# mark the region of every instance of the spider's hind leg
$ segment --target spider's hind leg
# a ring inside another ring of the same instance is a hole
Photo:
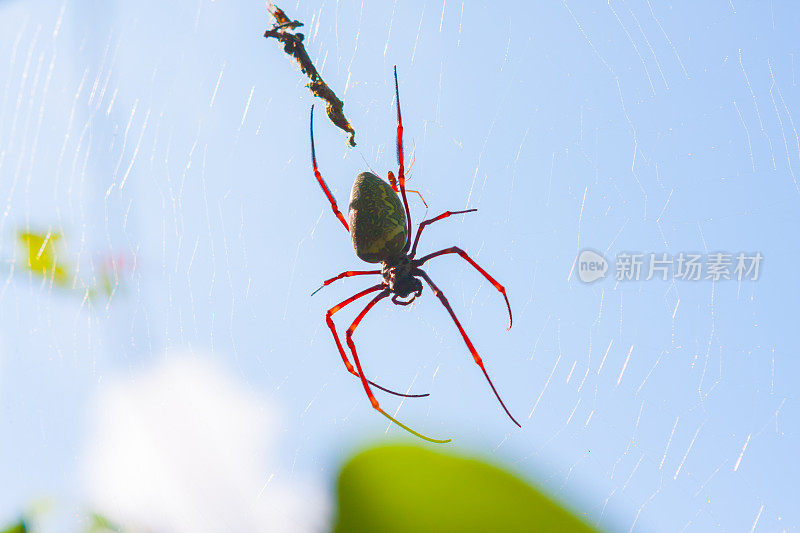
[[[321,286],[310,294],[312,296],[318,292],[326,286],[338,280],[343,278],[362,275],[379,274],[381,273],[381,270],[374,270],[370,271],[347,271],[327,280],[325,280]]]
[[[432,290],[435,296],[437,296],[450,315],[474,359],[475,362],[483,372],[491,388],[502,407],[510,419],[519,427],[521,426],[509,411],[500,396],[492,382],[477,351],[456,316],[446,297],[438,287],[425,272],[418,268],[413,271],[413,274],[422,277],[428,284]]]
[[[376,303],[385,298],[392,292],[388,289],[384,289],[382,292],[375,296],[359,314],[348,329],[346,333],[346,341],[351,351],[364,388],[373,408],[377,410],[387,418],[410,433],[429,442],[440,443],[445,443],[450,442],[450,439],[442,440],[434,439],[425,436],[413,430],[397,420],[383,410],[374,396],[369,386],[369,381],[365,378],[355,346],[352,340],[352,334],[358,326],[360,322]]]
[[[383,285],[379,284],[362,291],[338,304],[330,309],[326,313],[326,322],[333,335],[338,350],[348,371],[357,378],[361,377],[359,373],[354,369],[347,356],[343,348],[337,333],[331,316],[347,305],[360,298],[368,294],[381,289]],[[427,397],[429,393],[421,394],[405,394],[396,392],[368,380],[369,384],[383,391],[396,396],[412,398]]]

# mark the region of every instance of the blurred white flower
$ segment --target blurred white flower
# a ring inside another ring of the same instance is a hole
[[[280,428],[276,410],[263,399],[248,391],[245,386],[208,358],[192,354],[169,354],[153,367],[125,379],[118,378],[101,388],[96,399],[88,448],[84,462],[90,501],[93,508],[125,527],[135,530],[167,532],[278,531],[319,531],[325,528],[329,515],[323,490],[314,486],[282,482],[276,473],[275,436]]]

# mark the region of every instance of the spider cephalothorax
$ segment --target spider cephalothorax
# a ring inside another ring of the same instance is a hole
[[[369,172],[359,173],[352,187],[348,213],[349,224],[341,213],[333,196],[318,170],[314,148],[313,129],[313,105],[311,111],[311,141],[312,163],[315,175],[330,203],[334,213],[350,234],[357,256],[368,263],[381,263],[381,270],[347,271],[325,281],[321,288],[337,280],[347,277],[380,273],[382,282],[360,292],[341,302],[327,311],[326,320],[347,370],[360,379],[373,407],[399,426],[424,439],[434,442],[450,442],[425,437],[396,420],[382,409],[371,391],[370,385],[392,394],[407,397],[422,397],[428,394],[413,395],[397,393],[366,379],[352,339],[353,333],[364,316],[381,300],[391,295],[391,301],[397,305],[408,305],[422,293],[422,278],[447,310],[471,353],[476,364],[480,367],[506,414],[519,426],[500,398],[474,346],[461,325],[447,299],[438,287],[420,267],[429,260],[445,254],[458,254],[477,270],[503,295],[509,314],[509,329],[512,323],[512,315],[505,288],[469,257],[466,252],[454,246],[415,259],[416,251],[422,231],[427,225],[455,214],[471,213],[477,210],[447,211],[438,216],[420,223],[412,247],[411,236],[411,218],[406,195],[403,153],[403,133],[396,68],[395,83],[397,103],[397,148],[399,168],[396,182],[392,172],[388,173],[389,184]],[[331,317],[345,306],[362,297],[374,292],[378,292],[358,315],[346,332],[346,342],[352,354],[356,368],[349,362]]]
[[[388,289],[395,295],[391,298],[395,304],[402,305],[409,305],[414,299],[422,294],[422,284],[419,279],[412,276],[412,263],[408,256],[404,255],[394,260],[382,262],[381,274]],[[405,301],[398,300],[397,298],[405,298],[414,292],[414,295],[411,300]]]

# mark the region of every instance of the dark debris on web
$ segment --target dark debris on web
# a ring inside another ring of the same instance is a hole
[[[269,10],[275,20],[271,29],[267,30],[263,36],[268,39],[274,38],[283,43],[285,52],[296,60],[300,67],[302,72],[307,75],[310,81],[307,85],[313,95],[325,101],[327,115],[335,125],[349,134],[349,146],[355,146],[355,131],[343,113],[343,103],[323,80],[317,71],[307,53],[303,44],[304,37],[303,33],[292,33],[297,28],[303,26],[301,22],[289,19],[283,10],[271,3]]]

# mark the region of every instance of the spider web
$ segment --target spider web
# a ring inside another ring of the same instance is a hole
[[[342,207],[355,174],[369,168],[381,177],[396,167],[393,65],[398,68],[408,161],[415,158],[408,187],[421,190],[430,209],[410,195],[414,222],[449,210],[479,208],[477,213],[442,220],[425,231],[420,254],[458,244],[507,288],[516,320],[508,333],[503,300],[479,274],[455,256],[436,259],[426,269],[451,302],[521,430],[506,418],[444,309],[428,290],[408,309],[382,302],[366,317],[354,336],[367,376],[386,387],[432,396],[405,400],[379,394],[382,407],[415,429],[510,466],[556,495],[598,527],[611,530],[780,530],[797,528],[797,410],[789,383],[798,370],[792,306],[800,295],[792,268],[800,258],[789,232],[798,222],[800,146],[795,114],[800,98],[795,72],[797,8],[783,4],[716,3],[683,5],[616,0],[589,8],[572,1],[494,8],[439,0],[388,4],[345,1],[280,5],[304,25],[307,51],[328,83],[344,101],[359,147],[348,149],[345,135],[319,115],[315,130],[318,166]],[[106,393],[144,382],[147,370],[173,360],[213,360],[217,370],[263,414],[264,432],[274,440],[268,459],[252,459],[255,480],[238,488],[257,509],[265,492],[308,482],[324,494],[346,454],[371,442],[406,436],[370,409],[359,383],[345,372],[323,318],[326,310],[376,280],[345,279],[309,298],[321,281],[347,269],[363,269],[311,174],[307,119],[312,100],[295,65],[263,33],[269,22],[264,6],[202,2],[89,6],[81,2],[0,2],[0,248],[1,272],[0,389],[4,410],[0,448],[0,520],[11,519],[38,499],[51,496],[63,506],[49,516],[59,529],[96,501],[98,472],[94,413]],[[618,253],[719,253],[762,253],[759,280],[614,281],[613,261]],[[599,251],[613,264],[607,279],[586,285],[574,274],[576,256],[584,247]],[[32,271],[28,259],[53,256],[66,269],[67,281]],[[20,231],[48,240],[32,257],[19,240]],[[366,299],[335,315],[342,334]],[[187,508],[204,508],[210,495],[195,495]],[[224,501],[208,514],[239,511]],[[305,527],[285,510],[287,524]]]

